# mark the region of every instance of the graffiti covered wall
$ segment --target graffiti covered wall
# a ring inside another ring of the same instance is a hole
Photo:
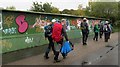
[[[66,16],[51,15],[36,13],[27,12],[15,11],[2,11],[2,17],[1,17],[3,21],[4,22],[0,22],[0,31],[2,34],[3,38],[0,42],[4,42],[3,43],[2,47],[3,45],[2,53],[13,51],[21,49],[23,49],[31,47],[43,45],[48,43],[48,41],[44,39],[44,26],[48,25],[51,21],[52,19],[56,19],[60,20],[64,18],[65,19],[66,19],[67,32],[69,39],[78,38],[82,37],[81,36],[80,31],[80,25],[82,21],[82,20],[83,19],[74,17]],[[91,26],[93,23],[93,21],[89,20],[88,22],[90,27],[88,27],[92,30]],[[73,35],[74,33],[74,37]]]
[[[5,27],[1,30],[3,31],[3,36],[9,36],[13,35],[26,34],[27,33],[28,34],[32,34],[37,33],[44,32],[43,28],[45,28],[43,27],[50,23],[52,19],[56,18],[60,20],[63,18],[62,16],[43,15],[38,14],[26,13],[21,13],[7,12],[8,13],[4,12],[3,13],[3,27]],[[77,19],[76,21],[77,18],[63,17],[68,21],[67,22],[67,26],[71,26],[69,25],[73,26],[77,26]]]

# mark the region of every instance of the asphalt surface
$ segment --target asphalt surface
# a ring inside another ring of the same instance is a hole
[[[85,46],[83,46],[81,42],[79,43],[75,43],[75,47],[74,50],[69,53],[66,59],[63,59],[63,57],[61,55],[60,53],[59,59],[62,61],[58,63],[53,63],[54,60],[53,59],[54,56],[52,52],[49,53],[49,57],[51,58],[47,59],[46,59],[42,56],[44,56],[44,53],[43,53],[39,55],[34,56],[25,58],[26,59],[23,59],[13,62],[5,64],[6,65],[118,65],[118,45],[119,47],[118,38],[118,33],[113,33],[111,36],[111,40],[110,38],[109,42],[105,43],[107,42],[104,42],[104,38],[98,40],[97,42],[92,40],[93,39],[89,38],[87,43],[89,44]]]

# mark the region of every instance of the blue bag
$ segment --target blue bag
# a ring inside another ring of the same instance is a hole
[[[70,52],[72,50],[69,42],[67,41],[65,42],[64,43],[61,49],[61,53],[65,53],[66,54]]]

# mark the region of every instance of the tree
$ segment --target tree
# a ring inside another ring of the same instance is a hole
[[[38,3],[39,2],[33,2],[33,5],[30,9],[30,11],[40,12],[44,12],[42,2]]]
[[[91,12],[90,7],[87,6],[84,11],[85,16],[90,16],[90,10]]]
[[[60,14],[60,12],[58,8],[54,7],[52,7],[52,9],[51,13],[56,13]]]
[[[52,3],[47,3],[49,2],[44,3],[40,2],[41,3],[35,2],[33,2],[33,4],[30,10],[31,11],[41,12],[52,13],[60,13],[58,8],[57,8],[53,6],[52,7]]]
[[[82,4],[79,4],[78,9],[82,10],[83,7]]]
[[[16,10],[15,6],[10,6],[6,7],[6,9],[15,10]]]
[[[92,2],[90,3],[89,4],[90,12],[90,16],[101,17],[109,19],[112,19],[113,22],[118,19],[115,18],[117,18],[118,10],[118,3],[116,2]]]
[[[120,21],[120,0],[118,3],[118,18]]]
[[[45,12],[51,13],[52,9],[52,8],[51,4],[53,3],[48,3],[49,2],[43,4],[44,13]]]
[[[71,14],[71,11],[67,9],[64,9],[62,12],[62,14]]]

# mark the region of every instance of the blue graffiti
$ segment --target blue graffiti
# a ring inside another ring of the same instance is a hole
[[[16,28],[12,27],[12,28],[5,29],[3,30],[4,34],[15,34],[16,32]]]

